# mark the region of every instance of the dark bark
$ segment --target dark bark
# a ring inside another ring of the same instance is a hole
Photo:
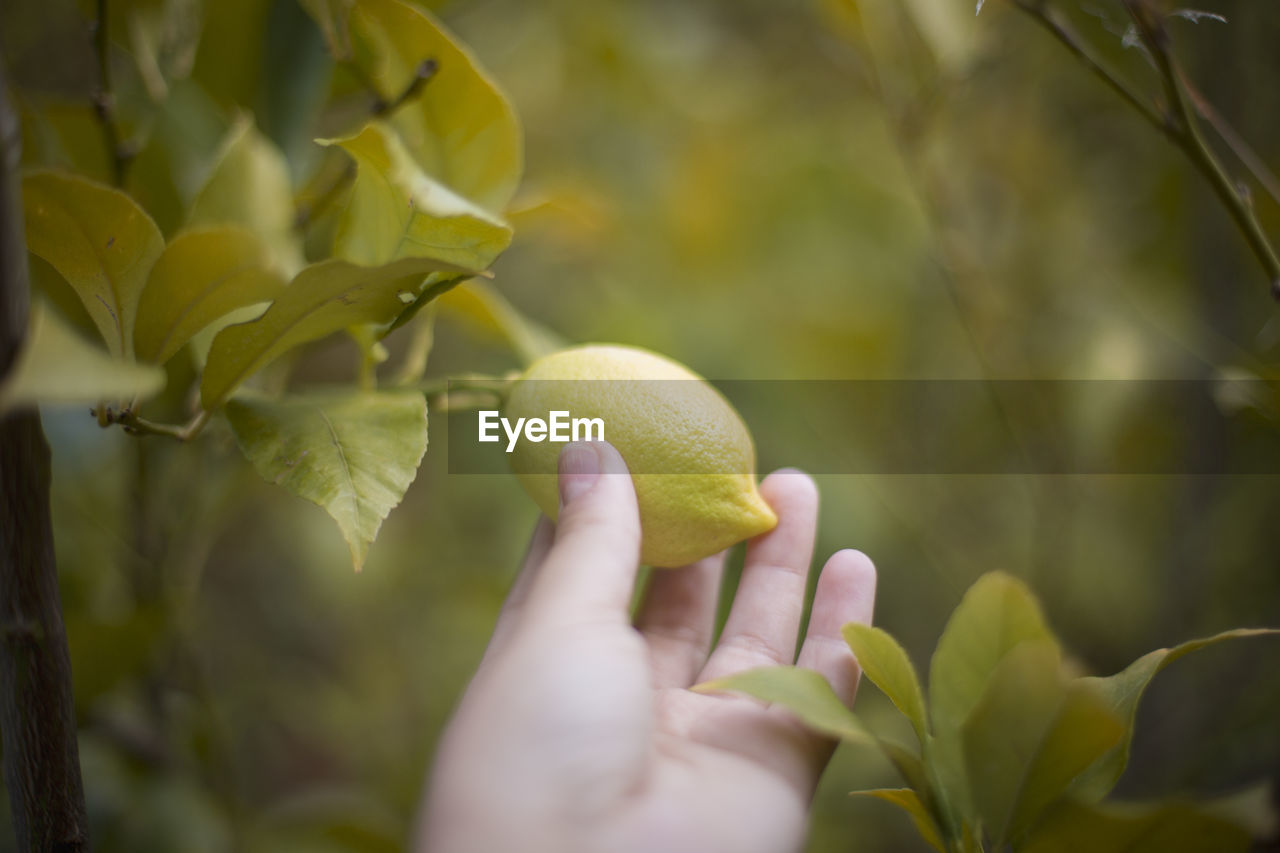
[[[89,849],[86,810],[79,765],[69,656],[59,599],[50,508],[50,455],[37,410],[18,410],[0,416],[0,731],[2,735],[4,780],[8,789],[19,851],[85,851]],[[0,59],[0,238],[0,378],[9,372],[20,346],[27,317],[28,291],[17,168],[19,139],[17,118],[8,95],[4,64]]]

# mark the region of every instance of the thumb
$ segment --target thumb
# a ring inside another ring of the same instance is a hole
[[[560,506],[554,541],[531,588],[528,609],[531,621],[563,622],[614,614],[626,620],[639,562],[640,526],[638,509],[632,480],[624,460],[610,444],[602,441],[570,443],[559,457]]]

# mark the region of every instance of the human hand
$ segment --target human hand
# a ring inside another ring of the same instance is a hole
[[[690,685],[752,668],[793,662],[816,526],[817,492],[812,480],[798,471],[778,471],[766,478],[760,491],[779,516],[779,526],[749,543],[742,577],[726,626],[714,650],[710,650],[723,553],[681,570],[656,570],[633,626],[628,612],[638,566],[640,531],[633,485],[624,462],[610,444],[570,444],[560,458],[561,511],[558,526],[542,519],[478,670],[441,740],[426,797],[419,849],[431,853],[520,850],[541,853],[768,852],[800,849],[809,802],[834,743],[805,728],[785,711],[742,696],[691,693]],[[876,574],[870,560],[856,551],[839,551],[823,568],[798,664],[823,674],[846,703],[852,703],[860,672],[838,629],[849,621],[871,623]]]

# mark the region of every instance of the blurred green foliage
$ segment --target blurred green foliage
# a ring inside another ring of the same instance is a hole
[[[873,378],[1201,378],[1230,367],[1275,377],[1280,321],[1239,234],[1179,155],[1006,1],[991,0],[977,18],[968,0],[831,2],[748,0],[457,0],[434,6],[509,94],[525,128],[525,180],[512,208],[515,242],[496,264],[494,285],[520,310],[571,340],[622,341],[662,351],[714,379]],[[45,416],[55,459],[54,519],[95,843],[99,850],[392,851],[404,846],[434,742],[480,654],[536,513],[512,477],[449,474],[446,432],[438,430],[406,501],[388,517],[360,575],[327,516],[259,480],[218,423],[190,447],[105,432],[80,411]],[[921,666],[964,589],[983,572],[1000,568],[1029,582],[1081,673],[1111,674],[1147,650],[1240,625],[1280,625],[1280,492],[1271,476],[825,476],[818,559],[851,544],[873,555],[881,572],[878,618]],[[132,166],[130,190],[170,238],[208,174],[219,142],[244,111],[285,153],[304,202],[326,185],[335,161],[310,139],[333,134],[368,104],[352,81],[331,68],[321,32],[292,0],[134,0],[112,25],[121,126],[152,139]],[[1160,676],[1144,699],[1122,796],[1226,793],[1280,768],[1280,669],[1274,643],[1211,649]],[[28,160],[111,177],[88,100],[93,73],[85,1],[17,0],[0,12],[0,41],[20,88]],[[1241,0],[1213,2],[1229,23],[1170,23],[1187,74],[1268,163],[1280,163],[1280,8]],[[848,790],[895,784],[892,768],[871,749],[842,748],[817,794],[810,851],[923,850],[905,816]],[[443,309],[430,374],[516,367],[510,351]],[[1118,3],[1064,4],[1081,32],[1153,93],[1155,81],[1139,52],[1123,47]],[[833,400],[829,411],[780,412],[762,428],[761,468],[782,465],[818,424],[858,417]],[[1080,429],[1144,438],[1160,427],[1122,400],[1078,411]],[[295,381],[351,380],[354,346],[335,339],[309,350]],[[874,730],[910,735],[887,700],[868,688],[858,709]],[[1280,235],[1280,209],[1263,191],[1254,196],[1264,226]],[[189,366],[171,363],[171,388],[190,384]],[[386,340],[395,358],[410,344],[408,328]],[[167,85],[163,109],[146,93]]]

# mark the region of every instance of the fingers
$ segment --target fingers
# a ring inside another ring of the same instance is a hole
[[[784,778],[804,800],[810,798],[835,745],[833,741],[806,728],[785,707],[768,705],[736,695],[724,695],[713,713],[709,713],[694,736],[710,745],[738,753]],[[825,564],[818,581],[810,623],[797,665],[814,669],[830,681],[843,702],[852,705],[859,674],[853,655],[841,637],[839,627],[851,621],[870,622],[875,589],[875,571],[870,561],[857,551],[840,551]]]
[[[854,550],[841,550],[828,559],[819,578],[807,633],[797,661],[798,666],[816,671],[830,683],[838,697],[852,708],[861,672],[852,653],[841,634],[841,627],[850,622],[871,625],[877,584],[875,567],[866,555]],[[807,763],[811,778],[815,783],[835,747],[834,741],[807,730],[808,739],[797,746]]]
[[[816,529],[818,498],[816,487],[808,476],[794,469],[772,473],[761,485],[761,494],[779,516],[779,526],[749,543],[739,587],[720,641],[698,677],[702,682],[751,668],[792,662],[803,606],[805,589]]]
[[[684,568],[672,570],[655,570],[636,622],[649,647],[655,688],[688,687],[705,662],[713,634],[716,608],[726,554],[722,552]]]
[[[624,461],[614,448],[606,442],[574,442],[562,451],[559,464],[561,504],[553,542],[531,581],[524,619],[534,625],[603,619],[626,620],[639,562],[640,536],[639,515],[632,481]]]

